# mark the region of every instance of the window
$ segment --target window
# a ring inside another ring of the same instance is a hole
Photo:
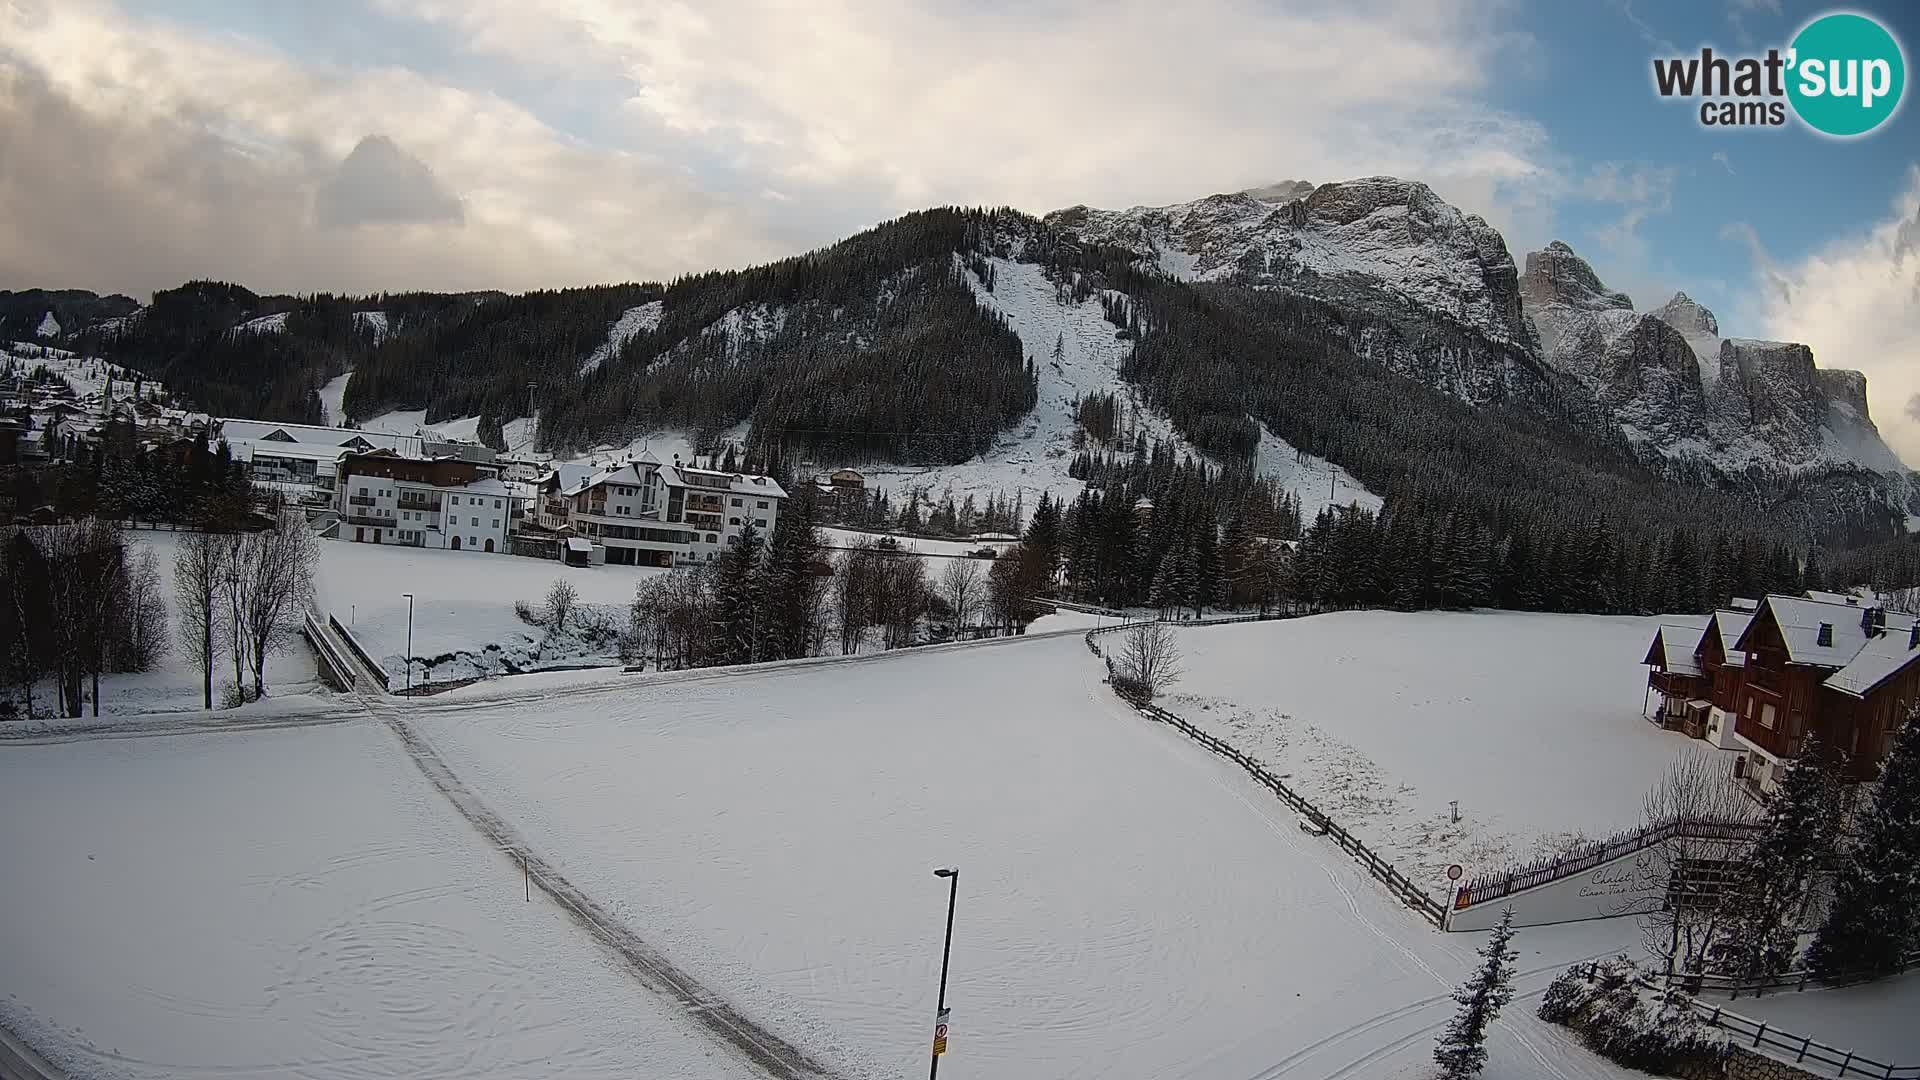
[[[763,500],[756,502],[757,509],[763,510],[768,508],[768,502]]]
[[[360,486],[358,489],[358,494],[362,496],[367,495],[367,488],[364,486]]]
[[[470,535],[466,540],[470,548],[477,544],[477,539]]]
[[[737,517],[729,517],[729,524],[733,526],[739,526],[741,523],[741,519]]]
[[[709,533],[705,535],[705,542],[709,544],[718,543],[716,534]]]
[[[1771,704],[1763,704],[1761,711],[1760,722],[1763,727],[1770,730],[1775,729],[1776,719],[1776,713],[1775,706]]]
[[[731,506],[736,507],[742,506],[742,500],[739,498],[733,498],[731,501]]]
[[[479,524],[480,519],[476,516],[472,516],[470,520],[471,525],[477,527]]]
[[[767,527],[767,523],[765,519],[755,519],[755,526],[764,531]]]
[[[726,537],[726,542],[730,545],[737,545],[739,541],[739,536],[730,535]]]
[[[497,530],[500,526],[500,520],[496,518],[492,520],[491,527]]]
[[[451,505],[459,505],[459,496],[450,496],[449,500]]]
[[[493,499],[493,507],[496,511],[501,508],[501,499]]]

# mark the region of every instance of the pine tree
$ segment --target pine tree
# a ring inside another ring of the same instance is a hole
[[[1453,998],[1461,1007],[1439,1040],[1434,1056],[1446,1080],[1465,1080],[1478,1074],[1485,1065],[1487,1030],[1513,996],[1511,980],[1518,953],[1509,946],[1514,933],[1512,908],[1507,908],[1488,941],[1478,953],[1483,962],[1466,983],[1453,994]]]
[[[1807,964],[1817,978],[1828,981],[1852,977],[1880,977],[1897,971],[1906,954],[1920,944],[1920,907],[1913,898],[1920,893],[1920,719],[1920,709],[1909,710],[1866,809],[1856,818],[1854,842],[1846,845],[1829,912],[1808,950]]]
[[[757,652],[760,581],[759,569],[761,541],[753,525],[749,522],[742,527],[738,543],[727,550],[716,563],[716,573],[713,646],[717,664],[740,664],[753,662]]]
[[[1787,771],[1770,805],[1764,832],[1739,866],[1738,878],[1725,898],[1728,908],[1725,936],[1710,948],[1709,959],[1722,973],[1749,980],[1782,974],[1791,967],[1797,948],[1798,928],[1820,863],[1832,849],[1842,808],[1840,781],[1826,752],[1812,738]]]

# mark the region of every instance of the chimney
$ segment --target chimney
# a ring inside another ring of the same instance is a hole
[[[1863,609],[1861,623],[1863,631],[1868,638],[1875,636],[1875,608],[1870,606]]]
[[[1831,647],[1833,643],[1833,624],[1824,622],[1819,624],[1816,640],[1816,644],[1822,647]]]

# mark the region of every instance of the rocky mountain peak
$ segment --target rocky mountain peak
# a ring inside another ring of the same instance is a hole
[[[1616,310],[1632,310],[1633,304],[1625,294],[1606,288],[1588,262],[1581,257],[1563,240],[1554,240],[1543,250],[1528,254],[1520,288],[1526,303],[1533,308],[1558,303],[1589,311]]]
[[[1667,303],[1651,313],[1657,318],[1685,334],[1703,333],[1718,336],[1719,326],[1713,313],[1681,291],[1676,293]]]
[[[1312,182],[1284,180],[1269,184],[1246,189],[1241,193],[1263,202],[1278,204],[1284,204],[1302,199],[1311,194],[1315,187]]]

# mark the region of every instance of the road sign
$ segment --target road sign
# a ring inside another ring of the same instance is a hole
[[[948,1020],[951,1009],[943,1008],[938,1011],[936,1026],[934,1033],[932,1053],[937,1057],[946,1053],[948,1038]]]
[[[1463,875],[1463,867],[1459,864],[1453,864],[1448,867],[1446,872],[1447,878],[1451,881],[1459,881]]]

